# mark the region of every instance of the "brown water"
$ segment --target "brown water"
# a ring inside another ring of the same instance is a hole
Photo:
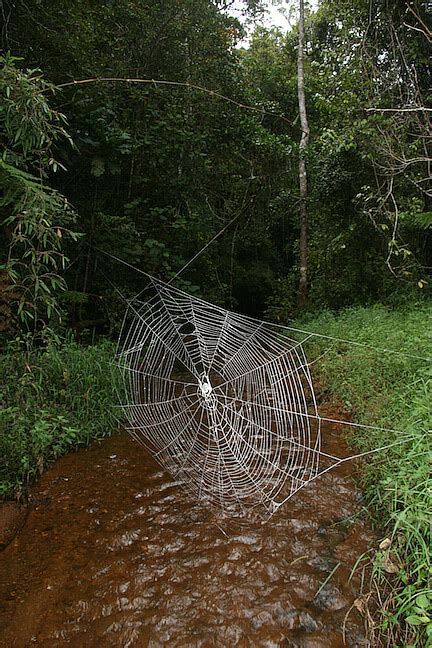
[[[357,558],[375,542],[371,531],[360,515],[361,497],[350,476],[353,466],[348,463],[328,473],[298,493],[265,524],[257,520],[244,520],[242,524],[220,519],[190,497],[124,432],[101,443],[63,458],[44,474],[32,491],[30,512],[23,530],[0,555],[0,643],[1,647],[56,646],[90,647],[241,646],[328,648],[368,646],[363,620],[353,603],[360,594],[360,575],[349,581],[350,571]],[[327,449],[342,452],[339,432],[327,428]],[[340,562],[336,570],[318,594],[321,586]]]

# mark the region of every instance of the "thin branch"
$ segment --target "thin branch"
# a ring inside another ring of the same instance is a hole
[[[365,108],[364,110],[367,112],[389,112],[393,113],[414,112],[432,112],[432,108],[427,108],[423,106],[407,108]]]
[[[156,86],[165,86],[189,88],[223,100],[235,105],[240,108],[250,110],[265,115],[276,117],[291,125],[293,122],[281,114],[271,112],[261,108],[242,103],[218,92],[199,85],[187,82],[182,82],[141,78],[98,77],[79,80],[75,80],[57,85],[56,88],[61,88],[94,83],[109,82],[138,83]]]
[[[403,25],[409,29],[420,33],[426,37],[428,41],[428,42],[432,42],[432,37],[431,39],[430,33],[425,32],[424,30],[408,23],[404,22]]]
[[[407,5],[408,10],[409,10],[422,26],[425,29],[416,28],[418,27],[413,27],[412,25],[404,23],[406,26],[421,32],[424,36],[425,35],[429,42],[431,41],[432,33],[431,31],[425,22],[424,22],[419,14],[415,12],[411,5]]]

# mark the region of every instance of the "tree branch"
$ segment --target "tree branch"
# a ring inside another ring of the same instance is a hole
[[[166,86],[187,88],[192,89],[223,100],[232,104],[240,108],[256,112],[265,115],[276,117],[291,125],[293,122],[281,114],[271,112],[256,106],[252,106],[235,100],[218,92],[199,85],[187,82],[182,82],[141,78],[100,77],[79,80],[75,80],[57,85],[56,88],[61,88],[96,83],[116,82],[129,83],[138,83],[156,86]]]
[[[414,112],[432,112],[432,108],[427,108],[423,106],[417,106],[419,107],[403,108],[365,108],[364,110],[367,112],[389,112],[393,113]]]

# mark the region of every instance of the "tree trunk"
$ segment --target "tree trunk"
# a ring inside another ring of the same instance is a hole
[[[299,264],[300,268],[299,285],[298,304],[299,308],[303,308],[306,302],[308,283],[308,223],[307,200],[307,177],[305,157],[305,153],[309,140],[309,129],[307,117],[305,98],[304,75],[304,0],[299,0],[299,7],[300,11],[299,22],[298,53],[298,98],[300,121],[302,133],[299,148],[299,161],[300,221]]]

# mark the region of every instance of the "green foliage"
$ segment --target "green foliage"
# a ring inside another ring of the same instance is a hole
[[[426,285],[430,267],[430,242],[421,218],[405,218],[406,214],[426,213],[430,211],[430,153],[425,145],[430,133],[429,117],[422,107],[428,105],[430,94],[426,60],[428,56],[428,30],[429,15],[427,5],[417,0],[413,2],[389,2],[383,0],[351,2],[343,0],[332,2],[324,0],[312,21],[314,53],[318,60],[320,78],[330,111],[331,123],[339,125],[338,134],[350,133],[356,144],[358,157],[364,169],[371,171],[364,178],[366,191],[360,190],[357,196],[356,208],[371,220],[387,249],[382,248],[387,268],[396,276],[421,288]]]
[[[72,342],[61,344],[52,340],[44,350],[32,350],[32,339],[28,335],[12,340],[1,358],[1,372],[6,378],[0,396],[3,406],[0,416],[0,494],[21,494],[27,485],[59,456],[71,450],[111,434],[114,426],[113,409],[115,394],[116,375],[110,364],[115,348],[109,341],[94,346],[84,347]]]
[[[59,164],[52,156],[52,144],[60,138],[69,138],[63,127],[65,116],[50,108],[46,95],[53,90],[53,86],[42,79],[39,69],[22,71],[17,67],[17,58],[7,55],[0,58],[0,140],[3,145],[3,152],[0,161],[0,221],[5,231],[7,244],[7,262],[1,267],[7,271],[10,282],[10,302],[16,306],[17,313],[22,322],[36,331],[61,314],[57,295],[67,287],[63,274],[68,259],[63,252],[64,240],[68,238],[76,241],[78,236],[67,227],[74,221],[74,215],[66,198],[42,182],[50,170],[56,171]]]
[[[51,166],[55,172],[60,164],[52,155],[52,147],[57,140],[65,138],[71,141],[65,129],[66,119],[62,113],[52,108],[47,97],[54,94],[54,86],[43,78],[41,70],[37,69],[28,69],[24,71],[19,68],[19,62],[23,60],[8,53],[0,57],[0,95],[2,100],[0,106],[0,140],[3,146],[2,159],[18,167],[22,167],[30,165],[42,174],[46,174],[46,170]]]
[[[300,133],[297,102],[296,25],[286,34],[276,29],[257,28],[247,49],[235,49],[243,27],[214,1],[196,0],[181,4],[174,0],[152,3],[125,0],[95,5],[89,13],[87,0],[62,0],[54,7],[46,0],[14,7],[4,37],[32,69],[21,73],[14,57],[5,57],[3,126],[10,140],[7,164],[39,177],[58,167],[55,199],[64,195],[77,212],[77,228],[86,234],[88,242],[162,278],[170,278],[236,215],[236,224],[187,269],[183,279],[208,298],[260,316],[270,296],[273,310],[293,315],[298,267],[298,144]],[[429,288],[430,236],[426,155],[423,150],[425,114],[416,111],[397,114],[368,112],[364,108],[403,107],[412,98],[417,102],[427,89],[427,43],[420,30],[425,11],[422,3],[395,3],[340,0],[325,2],[307,16],[306,97],[311,133],[308,155],[310,234],[309,264],[310,288],[309,309],[339,308],[381,300],[387,303],[409,282],[415,290]],[[77,246],[62,233],[62,252],[72,259],[67,272],[49,270],[64,278],[73,292],[88,299],[62,301],[71,323],[106,316],[114,295],[103,275],[112,276],[113,263]],[[189,87],[97,82],[65,87],[54,93],[54,84],[73,79],[130,76],[184,82],[212,89],[243,104],[257,106],[274,114],[260,115]],[[142,289],[142,278],[123,268],[115,269],[116,286],[127,295]],[[66,112],[75,149],[68,143],[65,118],[55,106]],[[57,230],[58,218],[52,205],[50,224]],[[18,206],[22,181],[11,201]],[[33,117],[26,121],[28,101]],[[3,171],[4,184],[13,182]]]
[[[369,347],[327,341],[314,341],[310,351],[310,358],[318,357],[330,343],[331,348],[315,366],[315,374],[329,398],[335,398],[358,422],[401,431],[397,433],[357,429],[350,435],[351,443],[360,451],[382,447],[398,441],[403,443],[369,457],[364,469],[364,485],[369,503],[383,531],[391,539],[391,545],[376,552],[374,577],[380,591],[391,591],[381,610],[381,629],[401,641],[396,645],[423,645],[431,626],[430,553],[430,521],[432,482],[431,474],[432,452],[432,381],[431,360],[432,338],[432,307],[428,303],[390,312],[380,306],[345,311],[338,316],[325,314],[302,325],[309,329],[327,335],[353,340],[362,344],[397,350],[429,358],[429,361],[374,350]],[[396,575],[389,581],[388,560],[396,567]]]
[[[408,220],[412,220],[413,224],[417,227],[423,230],[432,229],[432,211],[425,212],[423,211],[412,211],[410,212],[402,212],[400,215],[401,218]]]
[[[40,325],[40,321],[47,323],[55,316],[59,317],[61,313],[58,298],[59,293],[67,288],[63,274],[67,259],[62,250],[64,236],[75,240],[78,236],[64,225],[73,221],[73,214],[63,196],[43,185],[34,176],[0,161],[0,186],[3,190],[3,196],[0,200],[0,208],[5,207],[11,212],[3,221],[3,225],[10,230],[10,239],[7,262],[4,266],[11,281],[10,289],[17,308],[17,313],[24,324],[29,325],[32,321],[36,327]]]
[[[394,98],[387,95],[380,74],[385,74],[385,44],[377,31],[370,34],[369,3],[323,2],[317,12],[309,16],[306,70],[306,95],[311,133],[308,155],[309,273],[310,280],[308,309],[341,308],[356,304],[367,304],[377,300],[392,302],[396,293],[406,294],[428,286],[427,269],[420,266],[430,266],[430,242],[415,219],[404,218],[405,212],[425,212],[424,198],[413,181],[413,176],[420,177],[421,165],[409,174],[409,169],[399,169],[396,178],[391,182],[384,163],[384,144],[388,143],[396,158],[394,121],[392,116],[364,112],[366,108],[377,101],[376,88],[382,87],[390,106]],[[251,103],[263,104],[292,121],[292,127],[265,118],[265,126],[280,138],[282,130],[292,143],[298,141],[299,133],[296,118],[296,74],[295,29],[286,36],[275,30],[258,29],[254,35],[249,49],[243,53],[243,66],[247,73],[246,82],[250,84]],[[283,322],[295,315],[298,266],[297,146],[293,144],[288,154],[285,174],[272,178],[272,195],[269,212],[274,214],[272,244],[276,246],[285,262],[285,276],[279,275],[268,303],[270,315]],[[399,134],[409,131],[409,122],[400,118]],[[382,24],[389,16],[378,2]],[[389,161],[391,151],[386,152],[385,165]],[[390,23],[393,29],[397,19],[393,16]],[[396,206],[390,209],[393,199]]]

